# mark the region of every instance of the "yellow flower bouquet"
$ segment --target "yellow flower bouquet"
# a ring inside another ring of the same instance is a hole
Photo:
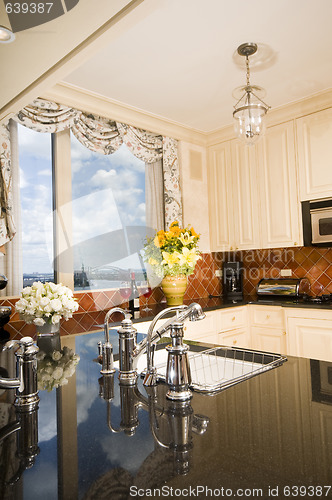
[[[163,278],[167,276],[177,276],[182,275],[187,276],[193,274],[196,263],[201,257],[197,245],[199,240],[199,236],[192,227],[180,228],[178,222],[174,221],[170,226],[168,231],[161,230],[157,232],[155,236],[147,239],[144,249],[144,260],[152,269],[159,278]]]

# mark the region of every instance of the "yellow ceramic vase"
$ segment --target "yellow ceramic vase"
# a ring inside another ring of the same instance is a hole
[[[167,304],[169,306],[182,305],[184,296],[187,286],[187,277],[184,275],[180,275],[178,276],[168,276],[164,277],[161,283],[162,290],[166,298]]]

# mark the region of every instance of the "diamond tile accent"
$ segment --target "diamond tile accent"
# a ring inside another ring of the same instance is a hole
[[[332,248],[306,247],[288,247],[290,248],[263,250],[250,250],[239,252],[232,254],[228,253],[220,254],[221,253],[212,254],[216,262],[218,262],[220,268],[223,260],[239,260],[243,262],[244,266],[244,292],[247,294],[254,294],[256,285],[261,278],[279,278],[281,269],[291,269],[294,277],[298,278],[305,277],[309,278],[312,289],[312,295],[319,293],[332,293]]]

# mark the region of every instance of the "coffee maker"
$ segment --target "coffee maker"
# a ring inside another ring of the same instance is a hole
[[[231,300],[239,300],[243,298],[243,263],[239,261],[228,261],[223,263],[223,295],[226,299]]]

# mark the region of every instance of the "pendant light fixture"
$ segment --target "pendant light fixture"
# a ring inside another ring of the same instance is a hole
[[[246,63],[246,86],[234,89],[233,96],[238,99],[234,107],[233,115],[235,122],[234,126],[237,136],[244,142],[249,145],[254,144],[264,134],[265,128],[265,122],[264,117],[270,107],[262,99],[265,95],[264,91],[261,87],[255,86],[250,84],[250,78],[249,57],[256,53],[257,49],[257,44],[253,43],[244,43],[238,47],[237,51],[239,55],[245,57]]]

